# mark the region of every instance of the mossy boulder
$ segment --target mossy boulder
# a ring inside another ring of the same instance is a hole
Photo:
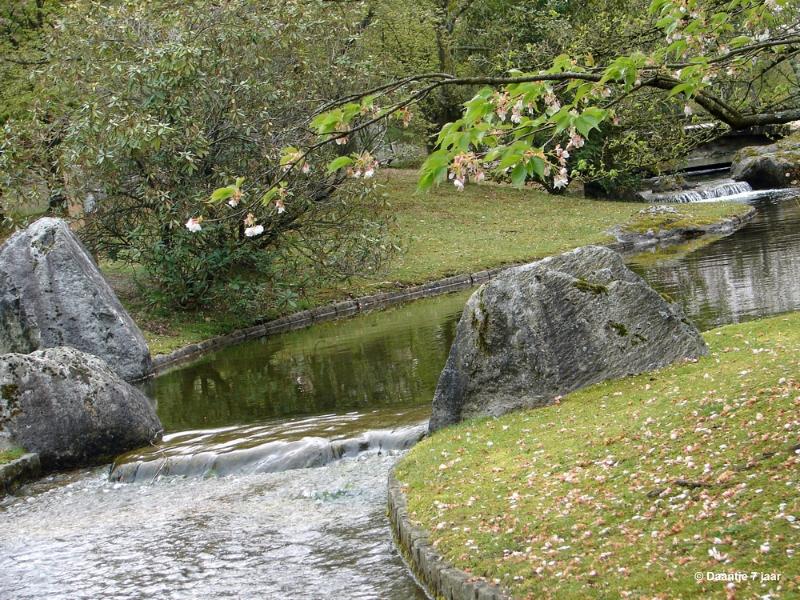
[[[39,454],[42,466],[48,470],[97,463],[157,440],[163,428],[149,399],[137,389],[123,380],[101,359],[74,349],[62,347],[36,351],[29,354],[7,354],[0,356],[0,447],[23,447],[30,452]]]
[[[110,286],[98,269],[91,256],[63,220],[43,217],[24,230],[16,233],[0,247],[0,353],[27,353],[44,348],[69,346],[100,357],[123,378],[130,381],[147,377],[152,371],[150,352],[142,333],[120,303]]]
[[[590,246],[506,271],[478,290],[468,301],[458,326],[455,340],[435,393],[430,428],[431,432],[472,416],[499,415],[517,409],[549,405],[559,396],[592,383],[656,369],[683,359],[698,357],[706,353],[706,346],[697,328],[686,319],[680,307],[669,303],[637,275],[626,267],[620,255],[604,247]]]
[[[796,133],[771,145],[746,147],[739,151],[734,158],[731,168],[731,178],[741,181],[746,181],[755,189],[762,189],[781,188],[798,185],[800,181],[800,133]]]

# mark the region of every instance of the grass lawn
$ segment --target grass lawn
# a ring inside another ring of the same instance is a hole
[[[628,223],[637,230],[639,221],[645,219],[650,227],[653,217],[633,217],[647,205],[638,203],[590,200],[576,195],[554,196],[531,189],[522,190],[494,184],[469,185],[460,193],[451,185],[442,185],[428,194],[415,194],[416,171],[389,171],[384,174],[385,189],[397,220],[397,232],[407,251],[391,263],[383,277],[371,279],[374,286],[386,282],[419,283],[451,275],[477,271],[506,264],[533,260],[589,244],[614,241],[607,231],[615,225]],[[730,216],[743,214],[750,209],[747,205],[727,203],[700,203],[678,206],[685,217],[679,221],[682,227],[692,221],[696,224],[713,223]],[[675,227],[670,222],[662,221],[666,227]]]
[[[416,172],[409,170],[385,170],[381,176],[390,211],[396,220],[394,232],[403,250],[379,273],[345,282],[334,288],[309,290],[298,310],[343,299],[426,282],[457,274],[468,273],[512,263],[529,261],[591,243],[603,243],[613,240],[607,232],[614,225],[626,223],[633,227],[644,217],[634,217],[644,206],[638,203],[588,200],[575,195],[553,196],[532,189],[518,190],[508,186],[492,184],[470,185],[460,194],[452,185],[443,185],[427,194],[416,194]],[[165,353],[183,346],[248,325],[247,318],[217,310],[157,315],[145,307],[135,288],[130,285],[131,269],[115,264],[103,264],[103,269],[117,290],[121,299],[142,329],[154,354]],[[749,211],[748,205],[723,203],[681,204],[681,227],[688,222],[708,223]],[[251,315],[254,318],[274,315]]]
[[[705,333],[711,356],[647,374],[599,384],[568,395],[557,405],[492,419],[474,420],[442,431],[416,446],[398,465],[397,477],[407,485],[409,513],[427,529],[435,546],[454,565],[503,584],[517,598],[800,598],[800,428],[800,312],[765,320],[724,327]],[[695,581],[695,574],[739,572],[758,573],[755,579],[736,583]],[[780,581],[761,581],[760,573],[781,575]]]

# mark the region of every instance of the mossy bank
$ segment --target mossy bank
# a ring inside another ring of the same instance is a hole
[[[704,335],[711,351],[710,356],[643,375],[599,384],[566,396],[557,405],[492,419],[476,420],[443,430],[415,447],[398,465],[395,475],[404,487],[409,518],[428,533],[429,542],[449,563],[473,576],[499,584],[515,598],[707,598],[798,597],[800,583],[796,554],[800,551],[800,418],[800,312],[713,330]],[[737,582],[708,581],[708,573],[757,572],[756,578]]]

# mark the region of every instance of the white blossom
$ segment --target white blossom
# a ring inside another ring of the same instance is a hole
[[[565,187],[569,184],[568,172],[566,168],[562,167],[559,171],[557,175],[554,176],[553,187],[557,189]]]
[[[247,227],[244,231],[246,237],[255,237],[262,234],[264,230],[264,226],[260,225],[256,225],[249,227]]]
[[[189,231],[194,232],[198,232],[202,230],[201,224],[202,220],[202,217],[198,218],[189,218],[185,225],[185,226]]]

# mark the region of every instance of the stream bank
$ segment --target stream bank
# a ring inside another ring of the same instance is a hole
[[[189,361],[207,352],[232,346],[245,341],[292,331],[374,310],[378,310],[406,302],[448,294],[480,285],[488,281],[500,272],[523,263],[510,263],[503,266],[471,273],[448,277],[423,284],[361,297],[295,313],[256,325],[179,348],[167,354],[157,355],[153,358],[154,375],[158,375],[184,362]],[[731,216],[705,218],[682,214],[680,220],[659,219],[655,220],[644,210],[644,214],[637,214],[625,225],[614,226],[609,233],[617,240],[602,244],[627,256],[645,249],[688,241],[706,236],[729,235],[747,223],[757,214],[753,206],[730,211],[737,213]],[[644,228],[640,222],[648,223]]]
[[[436,433],[413,448],[395,467],[388,508],[400,545],[435,597],[458,600],[475,597],[464,586],[466,569],[472,579],[503,583],[496,594],[517,597],[730,597],[725,585],[693,575],[710,571],[774,573],[780,577],[737,580],[736,597],[795,598],[800,587],[794,558],[799,549],[797,516],[800,512],[797,404],[800,399],[800,312],[708,330],[705,335],[711,355],[646,374],[605,382],[565,395],[559,404],[495,418],[472,419]]]

